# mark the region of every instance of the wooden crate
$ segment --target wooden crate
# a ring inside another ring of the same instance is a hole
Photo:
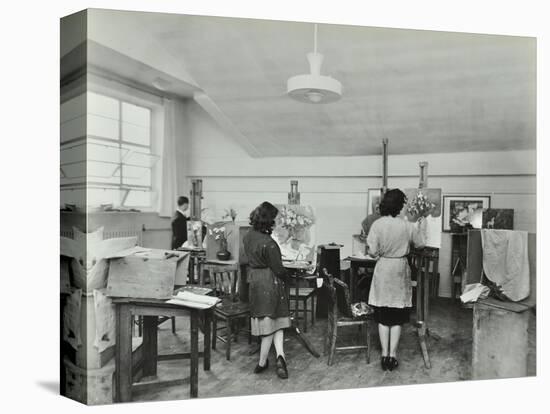
[[[157,299],[168,299],[172,296],[175,283],[176,274],[178,271],[178,266],[185,256],[185,253],[154,249],[146,253],[134,254],[119,258],[110,258],[109,272],[106,295],[114,297],[150,298]],[[171,254],[177,254],[177,257],[166,258],[166,253]]]
[[[522,304],[501,301],[491,298],[486,298],[474,304],[472,367],[472,379],[490,379],[523,377],[527,375],[528,335],[528,327],[530,308]]]
[[[63,361],[64,366],[66,383],[64,387],[65,391],[64,396],[85,404],[91,405],[108,404],[113,403],[113,399],[115,362],[114,359],[107,365],[98,369],[84,369],[77,366],[66,358]]]
[[[80,345],[75,349],[66,342],[62,345],[63,349],[63,353],[70,362],[83,369],[97,369],[103,367],[114,357],[115,351],[115,346],[110,346],[100,351],[94,344],[96,341],[96,323],[97,317],[94,305],[94,298],[93,293],[82,293],[81,300],[79,320],[79,328],[78,335],[80,339]],[[114,312],[114,309],[110,309],[109,312]],[[61,323],[65,323],[63,317]]]

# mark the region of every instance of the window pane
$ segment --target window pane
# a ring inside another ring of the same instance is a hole
[[[160,157],[150,154],[147,149],[141,149],[138,151],[132,151],[124,158],[123,163],[128,164],[135,165],[149,168],[153,167]]]
[[[113,176],[117,171],[118,173],[119,165],[117,164],[113,164],[97,161],[87,161],[87,175],[90,177],[100,177],[109,178]],[[93,179],[90,180],[93,181]]]
[[[116,139],[118,140],[119,136],[119,121],[108,118],[91,114],[88,114],[87,121],[87,135],[93,135],[107,138]]]
[[[60,139],[62,143],[69,140],[76,138],[83,137],[86,135],[86,119],[85,114],[81,116],[73,119],[62,123],[60,126]]]
[[[102,204],[107,204],[111,203],[115,206],[120,205],[120,190],[116,189],[103,189],[89,188],[87,191],[87,205],[94,206],[98,206]]]
[[[150,130],[151,129],[124,122],[122,125],[122,140],[143,145],[150,145]]]
[[[151,186],[151,169],[147,168],[128,166],[124,165],[123,168],[123,183],[128,185],[132,185]]]
[[[122,105],[122,122],[144,127],[146,129],[150,129],[150,121],[151,113],[150,109],[123,102]]]
[[[151,192],[149,191],[130,190],[130,191],[124,203],[124,206],[129,207],[149,207],[151,204]]]
[[[78,117],[85,115],[85,94],[81,94],[61,104],[60,111],[60,122],[63,123],[71,120]]]
[[[86,162],[82,161],[74,164],[66,165],[64,165],[60,168],[62,169],[64,173],[66,178],[85,178],[86,176]]]
[[[60,158],[61,166],[69,163],[80,162],[84,162],[86,159],[86,150],[85,141],[80,144],[66,146],[61,148],[60,153]]]
[[[88,92],[87,95],[87,110],[88,114],[94,114],[99,115],[110,118],[115,120],[119,120],[119,101],[113,98],[102,95],[97,94],[93,92]]]
[[[129,152],[127,149],[122,149],[115,144],[111,143],[102,143],[102,141],[95,139],[89,139],[87,147],[87,156],[89,160],[117,162],[120,162],[123,157]]]

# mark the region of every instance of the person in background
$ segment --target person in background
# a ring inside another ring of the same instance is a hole
[[[283,379],[289,378],[283,347],[284,337],[284,329],[291,326],[289,307],[289,301],[284,283],[287,277],[287,270],[283,267],[280,248],[271,236],[278,210],[275,206],[268,202],[264,202],[250,213],[250,224],[252,228],[243,239],[244,249],[249,261],[249,271],[247,275],[249,286],[249,297],[252,335],[261,337],[261,341],[259,361],[253,373],[261,373],[269,367],[268,356],[272,344],[274,344],[277,356],[276,365],[277,376]]]
[[[374,318],[378,325],[381,348],[381,365],[383,370],[394,370],[398,367],[397,350],[403,323],[409,322],[409,315],[412,304],[412,293],[411,272],[407,259],[411,242],[417,247],[424,247],[427,221],[420,217],[418,224],[402,219],[399,215],[406,201],[405,193],[398,189],[394,189],[386,192],[380,204],[380,211],[381,217],[373,223],[367,237],[368,253],[372,256],[378,258],[374,271],[368,302],[374,309]]]
[[[186,211],[189,205],[189,199],[184,196],[180,196],[177,201],[178,206],[173,219],[171,223],[172,231],[172,239],[171,248],[176,249],[182,246],[183,243],[187,241],[187,220],[188,220]]]

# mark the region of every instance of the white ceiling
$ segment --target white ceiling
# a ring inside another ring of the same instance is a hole
[[[250,142],[256,155],[271,156],[372,155],[381,153],[381,139],[388,137],[391,154],[535,149],[536,118],[536,44],[533,38],[407,30],[319,24],[317,49],[326,56],[321,72],[339,79],[343,86],[343,98],[338,102],[325,105],[314,105],[295,102],[285,95],[288,77],[309,71],[305,55],[313,49],[313,24],[305,23],[95,10],[88,10],[88,38],[156,69],[167,76],[202,89],[238,132]]]

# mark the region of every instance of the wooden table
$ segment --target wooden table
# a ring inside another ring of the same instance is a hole
[[[358,300],[357,295],[358,269],[363,268],[368,271],[374,269],[376,263],[376,259],[365,256],[365,257],[348,256],[344,260],[350,262],[350,276],[349,285],[350,299],[352,303],[357,302]]]
[[[181,247],[175,250],[180,251],[189,252],[189,272],[188,279],[189,283],[194,284],[199,283],[198,278],[200,275],[200,264],[202,260],[206,257],[206,251],[204,248],[190,247]],[[197,275],[197,277],[194,276]]]
[[[116,364],[115,379],[116,389],[115,402],[127,402],[132,400],[132,390],[155,388],[162,386],[171,386],[190,382],[190,398],[198,398],[198,375],[199,357],[203,356],[203,370],[210,370],[211,321],[212,315],[212,309],[204,310],[170,304],[158,299],[112,298],[116,311],[116,349],[115,360]],[[158,355],[158,316],[185,316],[190,315],[190,352],[164,355]],[[156,378],[158,360],[190,359],[190,378],[165,381],[151,381]],[[143,343],[132,353],[132,331],[133,315],[143,315]],[[199,318],[202,313],[205,319],[204,328],[204,351],[199,353]],[[145,381],[135,384],[140,370]]]

